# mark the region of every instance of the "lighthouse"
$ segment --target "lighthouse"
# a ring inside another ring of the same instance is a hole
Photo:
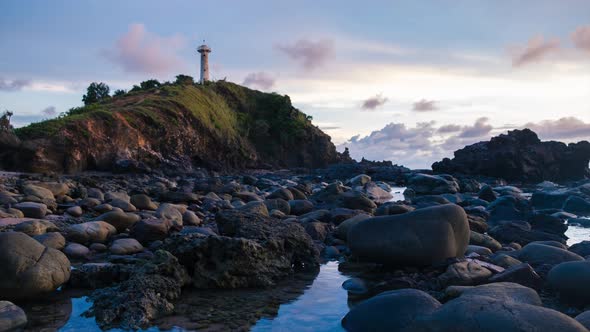
[[[207,81],[209,81],[209,74],[208,57],[210,52],[211,54],[211,48],[209,47],[205,44],[204,44],[200,46],[199,46],[197,50],[200,54],[200,83],[203,84]]]

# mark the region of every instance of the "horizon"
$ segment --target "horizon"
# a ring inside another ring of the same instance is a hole
[[[13,123],[18,127],[57,115],[82,104],[81,98],[89,82],[106,82],[112,89],[130,89],[132,85],[147,79],[170,80],[179,72],[198,78],[198,47],[204,38],[213,51],[210,56],[212,79],[224,79],[263,91],[289,95],[295,107],[314,117],[314,124],[330,135],[340,151],[348,146],[354,159],[387,160],[412,168],[428,168],[434,162],[453,155],[453,151],[510,130],[528,127],[542,139],[569,142],[587,140],[590,135],[590,89],[590,2],[571,0],[567,7],[555,1],[529,1],[511,5],[485,2],[431,2],[416,4],[408,1],[386,2],[378,1],[363,7],[341,5],[335,10],[331,2],[320,4],[267,4],[257,1],[246,4],[217,3],[195,4],[185,1],[175,1],[171,4],[131,1],[120,4],[112,1],[93,3],[31,1],[31,6],[22,9],[16,1],[5,2],[0,24],[1,44],[4,51],[0,56],[0,107],[14,112]],[[192,19],[198,16],[198,9],[219,14]],[[285,13],[298,12],[297,18]],[[277,24],[281,29],[268,29]]]

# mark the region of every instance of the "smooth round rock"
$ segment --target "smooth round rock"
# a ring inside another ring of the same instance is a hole
[[[427,266],[445,262],[448,258],[463,257],[469,241],[470,233],[466,214],[462,208],[453,204],[438,206],[420,209],[399,215],[375,217],[361,221],[350,228],[347,236],[350,249],[354,255],[364,261],[403,266]]]
[[[43,234],[35,236],[34,237],[35,241],[36,240],[47,247],[53,248],[58,250],[62,250],[65,246],[66,240],[62,234],[58,232],[52,232]]]
[[[22,309],[11,302],[7,301],[0,301],[0,331],[17,331],[24,327],[27,323],[27,318],[25,313]]]
[[[78,217],[82,216],[83,212],[82,208],[79,206],[75,206],[68,208],[66,211],[68,214],[74,217]]]
[[[111,245],[110,250],[113,254],[122,255],[127,255],[137,253],[142,251],[143,247],[136,239],[130,238],[124,238],[122,239],[118,239],[114,241]]]
[[[137,194],[132,196],[131,197],[130,201],[132,205],[134,205],[137,209],[144,210],[152,210],[152,211],[157,209],[157,205],[153,202],[152,201],[150,197],[144,194]]]
[[[553,267],[548,273],[547,280],[551,288],[557,291],[562,299],[575,305],[584,306],[590,304],[590,261],[585,260],[581,261],[564,262]]]
[[[76,243],[70,243],[65,247],[64,252],[68,257],[76,259],[81,259],[85,258],[89,255],[90,251],[86,246]]]
[[[48,210],[46,205],[42,203],[30,202],[22,202],[15,205],[13,207],[23,212],[24,216],[30,218],[42,219],[46,215]]]
[[[111,211],[101,215],[94,220],[99,221],[104,221],[112,225],[116,228],[118,232],[123,232],[132,226],[141,219],[137,214],[131,213],[126,213],[122,211]]]
[[[104,242],[110,237],[117,234],[116,228],[112,225],[106,222],[102,221],[92,221],[94,222],[89,222],[73,225],[68,228],[67,237],[70,241],[73,241],[79,243],[84,244],[92,242],[97,242],[101,243]]]
[[[530,243],[517,252],[517,257],[520,261],[528,263],[533,266],[544,264],[555,265],[563,262],[572,261],[583,261],[584,258],[574,253],[555,246],[537,243]]]

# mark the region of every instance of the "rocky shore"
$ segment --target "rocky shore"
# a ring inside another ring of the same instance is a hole
[[[182,316],[185,327],[220,330],[248,330],[269,304],[286,301],[303,290],[277,291],[291,280],[301,280],[301,275],[314,275],[323,261],[338,260],[341,271],[351,277],[341,286],[348,291],[351,309],[341,322],[347,331],[523,331],[534,326],[537,331],[588,331],[590,312],[590,241],[568,246],[565,232],[571,224],[590,226],[585,216],[590,216],[590,182],[573,182],[563,186],[548,182],[517,188],[500,180],[421,173],[393,166],[372,164],[374,178],[363,173],[337,180],[327,174],[343,174],[342,169],[299,174],[292,172],[252,172],[234,177],[201,171],[184,176],[82,174],[74,176],[46,176],[35,174],[2,174],[0,190],[0,330],[44,328],[38,320],[27,321],[32,303],[50,300],[63,292],[83,291],[93,304],[85,315],[95,318],[101,328],[139,329],[151,326],[171,316]],[[257,300],[244,301],[242,320],[227,320],[232,314],[219,309],[208,315],[194,313],[189,303],[200,296],[230,290],[246,291]],[[390,192],[393,185],[407,187],[402,201],[393,201]]]

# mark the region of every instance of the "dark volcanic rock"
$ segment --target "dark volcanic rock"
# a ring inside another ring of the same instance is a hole
[[[590,159],[590,143],[586,141],[567,145],[563,143],[554,141],[542,142],[532,130],[525,129],[523,130],[514,130],[502,135],[493,138],[488,142],[480,142],[455,151],[453,159],[446,158],[432,165],[433,170],[437,173],[447,173],[452,174],[456,173],[489,176],[502,178],[508,180],[514,180],[532,182],[540,182],[544,180],[557,181],[587,178],[590,174],[588,166]]]

